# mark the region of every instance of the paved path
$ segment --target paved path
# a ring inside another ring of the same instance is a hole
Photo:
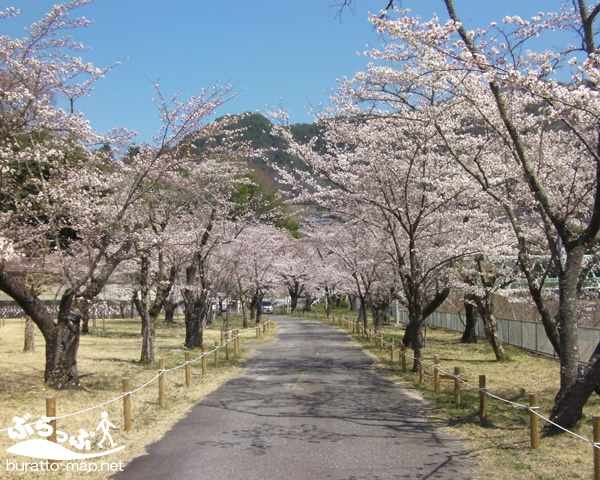
[[[189,480],[194,479],[231,480],[418,479],[469,479],[471,464],[457,440],[444,436],[439,429],[423,419],[428,407],[374,371],[372,360],[352,344],[348,336],[330,326],[299,318],[274,317],[281,327],[276,341],[258,347],[259,352],[247,362],[242,376],[230,381],[208,396],[159,441],[149,446],[147,455],[135,459],[115,478],[121,480]]]

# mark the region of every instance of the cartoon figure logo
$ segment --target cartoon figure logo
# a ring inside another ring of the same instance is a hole
[[[117,445],[113,440],[109,432],[109,427],[116,428],[108,419],[108,415],[106,411],[101,413],[102,419],[99,424],[95,431],[102,429],[103,435],[104,433],[102,440],[96,444],[102,449],[104,441],[108,438],[110,441],[111,448]]]
[[[21,417],[17,416],[13,417],[14,426],[8,430],[9,437],[14,440],[24,440],[10,447],[5,451],[15,454],[39,459],[62,460],[79,460],[93,458],[111,454],[124,449],[124,446],[117,447],[117,443],[113,441],[109,430],[117,428],[108,419],[108,412],[102,412],[100,421],[95,431],[89,432],[80,427],[78,436],[70,436],[64,432],[56,430],[57,443],[46,441],[54,432],[50,418],[43,416],[34,424],[37,435],[42,438],[24,439],[35,434],[32,423],[26,423],[33,417],[28,413]],[[96,445],[100,448],[104,448],[104,442],[108,440],[112,449],[96,453],[82,453],[68,449],[59,444],[68,442],[68,445],[78,450],[90,451],[92,444],[90,438],[95,437],[98,430],[102,432],[102,439]]]

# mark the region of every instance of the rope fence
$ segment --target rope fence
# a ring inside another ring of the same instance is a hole
[[[337,324],[351,333],[368,339],[369,343],[374,341],[381,353],[388,347],[390,352],[390,359],[393,363],[397,354],[403,372],[408,372],[407,360],[415,362],[418,366],[419,382],[423,384],[425,367],[433,370],[434,393],[439,393],[441,381],[454,382],[454,401],[457,406],[461,404],[461,388],[464,387],[479,392],[479,416],[482,423],[487,420],[487,402],[488,398],[504,403],[516,409],[526,410],[529,414],[530,446],[532,450],[540,449],[540,431],[539,424],[540,420],[561,430],[571,436],[592,446],[594,458],[594,480],[600,480],[600,416],[593,417],[593,439],[587,438],[559,425],[540,413],[535,394],[529,394],[529,405],[520,404],[491,393],[486,387],[486,380],[485,375],[479,375],[479,385],[474,385],[461,377],[459,367],[452,373],[445,370],[440,367],[439,357],[435,356],[433,362],[425,361],[420,353],[415,356],[407,352],[403,346],[398,346],[379,335],[374,331],[366,328],[355,319],[344,317],[333,317],[329,318],[324,315],[312,314],[312,317]]]
[[[206,360],[209,355],[215,355],[214,368],[218,368],[219,351],[225,349],[226,359],[229,359],[229,347],[232,343],[235,356],[241,352],[241,337],[243,332],[256,331],[257,339],[271,327],[271,320],[267,319],[263,324],[253,327],[223,331],[221,337],[221,342],[216,341],[215,347],[209,350],[204,344],[202,348],[202,353],[195,358],[190,359],[190,352],[185,352],[185,361],[171,368],[164,368],[164,359],[159,358],[159,369],[155,375],[137,388],[131,389],[130,379],[123,378],[123,393],[106,401],[75,412],[62,415],[56,415],[56,406],[55,397],[46,397],[46,414],[43,418],[44,422],[52,426],[54,436],[56,432],[56,422],[62,420],[84,414],[91,411],[99,409],[118,401],[123,400],[124,431],[128,432],[132,430],[131,397],[146,389],[157,381],[159,385],[158,403],[162,409],[166,406],[166,394],[164,382],[165,375],[181,369],[185,369],[185,380],[184,385],[189,388],[191,384],[191,372],[189,368],[193,363],[202,362],[202,377],[207,376],[207,364]],[[39,421],[28,423],[19,423],[18,428],[23,430],[37,425]],[[16,429],[15,426],[0,429],[0,433],[7,432]],[[48,437],[56,442],[56,438]]]

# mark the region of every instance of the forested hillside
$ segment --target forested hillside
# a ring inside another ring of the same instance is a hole
[[[288,153],[285,140],[275,136],[271,132],[273,125],[271,121],[259,113],[248,113],[240,116],[239,121],[235,122],[231,128],[244,129],[240,139],[249,142],[253,149],[264,152],[261,156],[249,160],[250,164],[256,171],[259,178],[272,188],[286,188],[276,182],[276,174],[272,164],[276,165],[287,170],[300,169],[305,169],[306,165],[297,158]],[[322,132],[322,128],[315,124],[298,123],[290,126],[295,141],[305,143],[315,136],[319,136]]]

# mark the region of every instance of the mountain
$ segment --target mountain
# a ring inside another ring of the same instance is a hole
[[[304,165],[298,158],[291,155],[286,151],[286,144],[284,140],[272,134],[273,123],[261,114],[255,113],[248,113],[239,116],[239,120],[232,125],[232,129],[243,129],[240,140],[248,142],[255,150],[261,150],[265,152],[262,158],[256,158],[249,160],[249,165],[256,171],[258,176],[274,189],[287,188],[276,181],[276,170],[270,165],[274,164],[286,170],[299,169],[305,169]],[[306,143],[315,136],[322,136],[322,128],[315,124],[300,123],[291,125],[290,128],[295,140],[301,143]]]

